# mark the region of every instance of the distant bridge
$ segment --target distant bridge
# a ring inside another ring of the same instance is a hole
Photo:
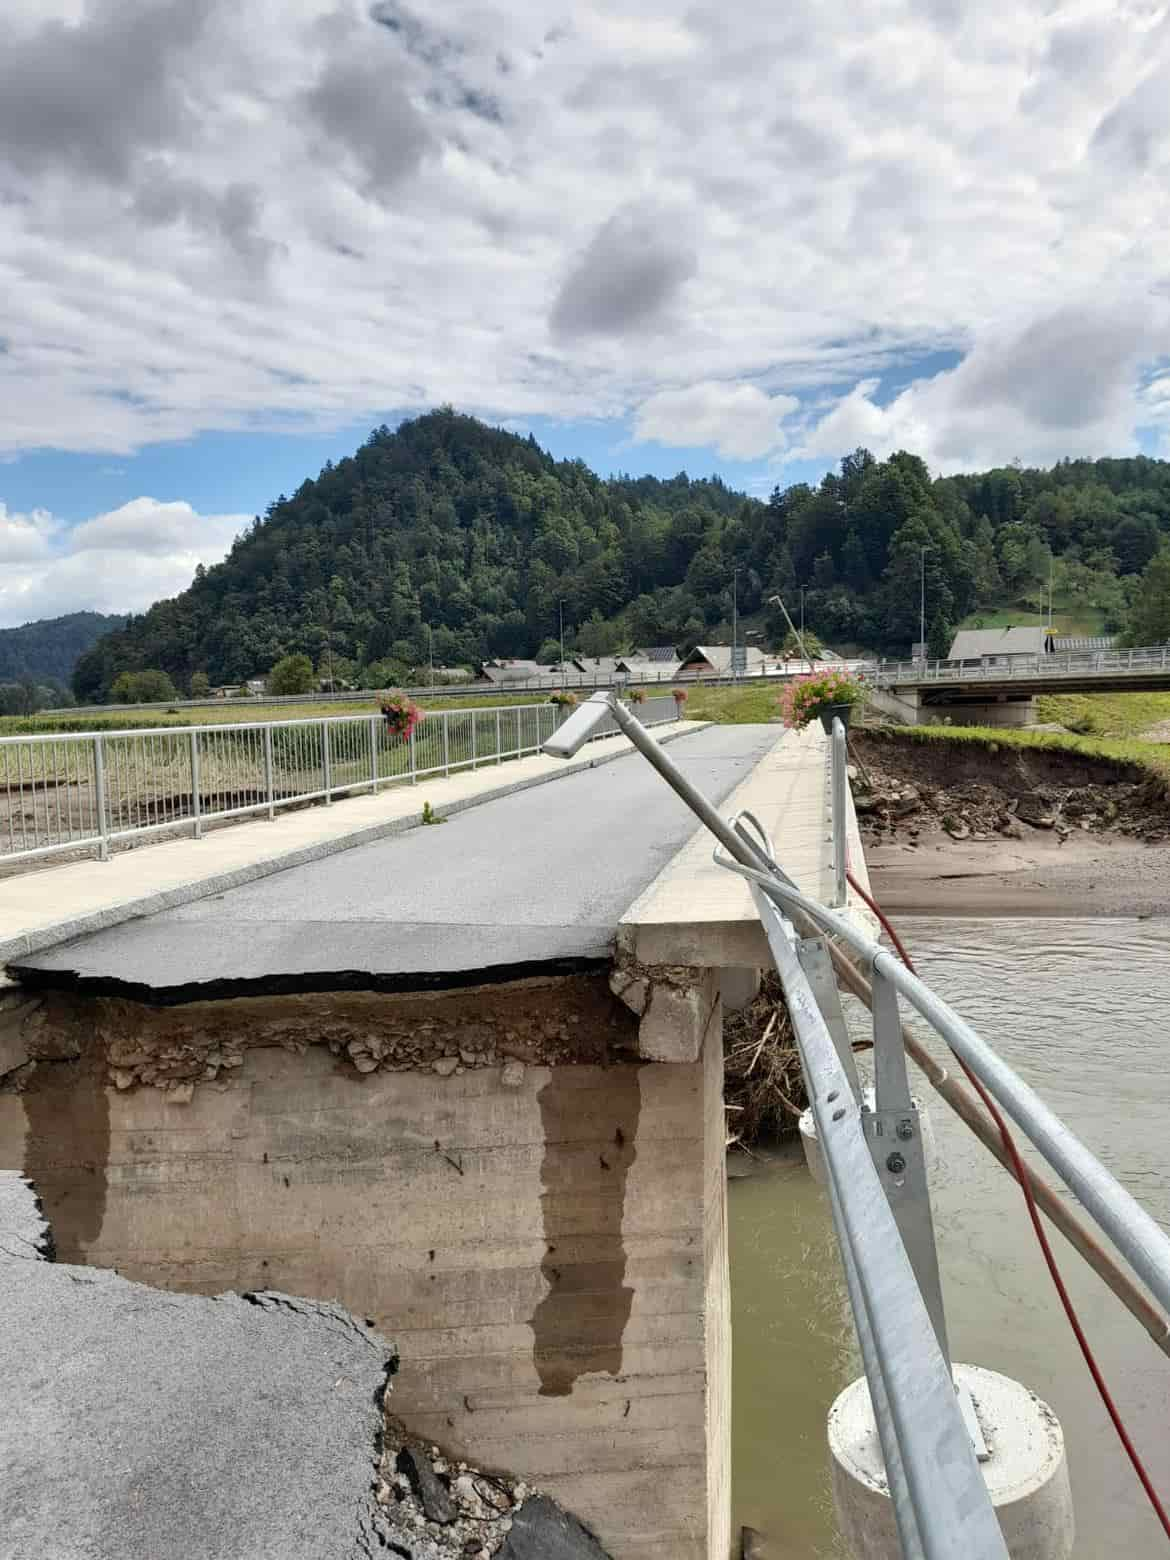
[[[1081,692],[1134,692],[1170,689],[1170,645],[1120,650],[1068,652],[1030,656],[995,656],[974,660],[943,660],[875,663],[866,670],[874,706],[884,713],[913,722],[922,719],[926,709],[934,719],[944,712],[990,724],[1023,725],[1030,724],[1033,698],[1038,694]]]

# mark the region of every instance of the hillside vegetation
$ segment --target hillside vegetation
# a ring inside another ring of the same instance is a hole
[[[1155,566],[1170,525],[1170,465],[1147,458],[1064,463],[1047,472],[1011,468],[934,480],[920,458],[902,451],[883,462],[858,449],[816,487],[776,488],[767,504],[734,492],[716,479],[600,478],[579,461],[558,462],[527,439],[444,409],[373,433],[360,450],[271,505],[217,567],[199,571],[191,587],[103,639],[77,665],[75,692],[86,702],[105,698],[121,673],[158,669],[185,691],[194,676],[221,685],[265,674],[284,656],[302,653],[337,680],[384,683],[426,663],[468,665],[488,656],[557,656],[561,608],[567,646],[592,655],[644,644],[694,645],[727,621],[736,574],[739,610],[771,640],[783,638],[784,621],[765,604],[776,590],[794,603],[803,587],[807,622],[827,643],[899,653],[918,636],[920,569],[924,570],[931,651],[946,654],[952,627],[982,607],[1010,602],[1039,611],[1051,568],[1059,601],[1112,631],[1126,626],[1136,608],[1142,571]],[[1144,634],[1160,627],[1157,610],[1140,618]]]
[[[13,710],[36,707],[38,687],[46,690],[40,702],[60,701],[60,690],[69,687],[79,657],[93,646],[102,635],[121,628],[128,621],[123,617],[92,612],[79,612],[52,619],[33,621],[17,627],[0,630],[0,711],[12,704]]]

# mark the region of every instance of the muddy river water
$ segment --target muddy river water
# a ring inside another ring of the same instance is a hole
[[[901,928],[921,972],[1041,1094],[1165,1228],[1170,1229],[1170,919],[906,919]],[[733,1322],[733,1450],[735,1523],[759,1528],[777,1560],[844,1557],[833,1523],[825,1449],[825,1413],[835,1394],[860,1371],[825,1202],[796,1150],[729,1188]],[[1170,1552],[1106,1417],[1054,1292],[1015,1184],[942,1102],[927,1090],[939,1151],[932,1192],[950,1335],[955,1358],[989,1367],[1025,1382],[1053,1407],[1065,1430],[1077,1527],[1076,1560],[1153,1560]],[[1170,1362],[1058,1234],[1053,1246],[1102,1368],[1163,1500],[1170,1500]]]

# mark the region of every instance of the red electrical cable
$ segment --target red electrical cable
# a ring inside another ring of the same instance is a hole
[[[1134,1446],[1095,1358],[1061,1274],[1037,1207],[1028,1176],[1011,1132],[993,1099],[963,1058],[952,1052],[998,1129],[1005,1149],[1013,1163],[1033,1227],[1054,1285],[1087,1366],[1117,1434],[1166,1536],[1170,1539],[1170,1520],[1138,1452]],[[877,903],[851,873],[847,872],[848,883],[877,917],[906,967],[916,974],[912,959],[890,921]]]

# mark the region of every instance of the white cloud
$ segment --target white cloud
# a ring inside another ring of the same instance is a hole
[[[52,535],[57,526],[54,518],[45,510],[35,510],[27,514],[12,512],[0,501],[0,565],[6,569],[39,561],[49,555]]]
[[[1170,212],[1170,17],[1154,0],[884,1],[670,6],[663,0],[581,0],[553,26],[544,0],[427,0],[337,0],[15,0],[5,11],[0,90],[0,452],[50,447],[121,452],[210,429],[335,424],[446,400],[503,418],[624,416],[687,387],[752,386],[818,400],[958,342],[982,345],[1118,292],[1142,302],[1163,288]],[[1033,456],[1096,436],[1133,437],[1124,386],[1086,423],[1074,399],[1044,408],[1001,395],[984,372],[899,396],[893,411],[854,393],[816,427],[818,448],[858,426],[927,428],[937,446]],[[763,448],[772,411],[748,417],[757,437],[727,435],[716,410],[713,423],[721,450]],[[1153,338],[1122,354],[1131,385],[1159,346]]]
[[[663,390],[647,398],[637,409],[634,426],[635,439],[679,447],[714,447],[726,459],[747,460],[771,455],[785,443],[781,421],[798,410],[801,402],[785,394],[770,396],[756,385],[707,382],[676,390]]]
[[[877,380],[863,380],[814,422],[795,454],[832,458],[861,443],[882,457],[898,447],[920,453],[936,471],[944,473],[1005,463],[1017,457],[1029,464],[1052,463],[1062,458],[1136,452],[1136,430],[1145,424],[1170,423],[1170,401],[1159,394],[1160,379],[1139,391],[1139,370],[1143,360],[1170,352],[1170,311],[1161,303],[1128,301],[1113,305],[1079,304],[1049,312],[1012,331],[991,331],[978,341],[955,369],[917,380],[883,406],[875,398]]]
[[[112,612],[142,611],[155,602],[187,588],[199,563],[209,565],[222,559],[236,535],[250,523],[249,515],[201,515],[184,501],[163,502],[142,496],[113,511],[93,517],[70,529],[41,509],[29,515],[11,514],[0,502],[0,628],[80,610]]]

